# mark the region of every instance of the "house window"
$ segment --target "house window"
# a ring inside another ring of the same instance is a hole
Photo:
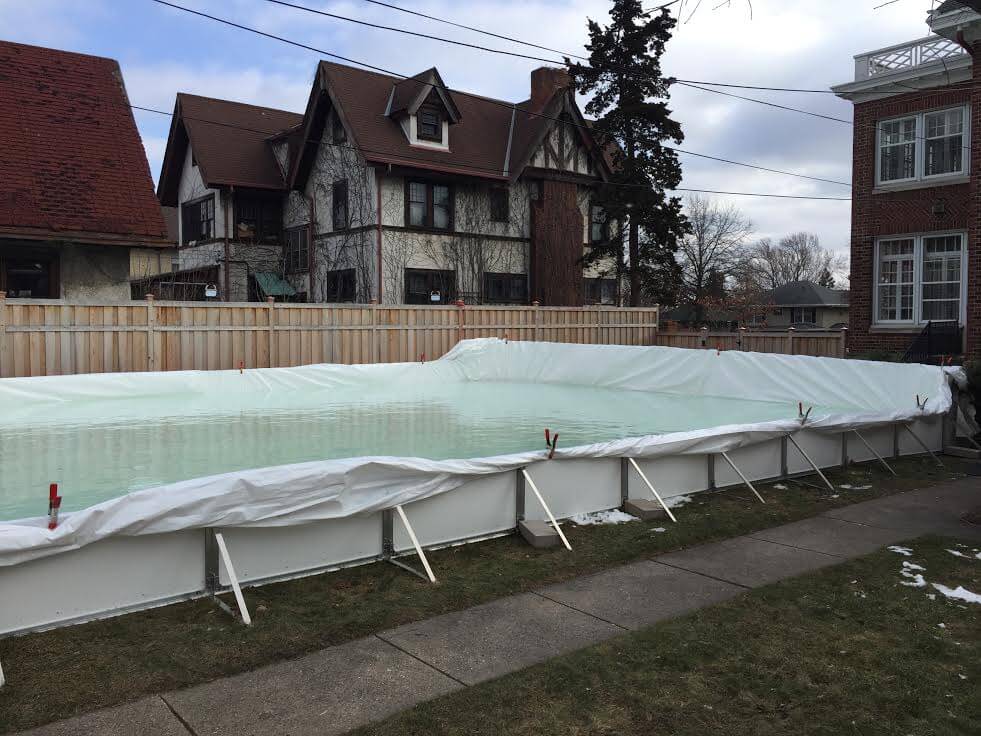
[[[345,143],[347,139],[346,130],[335,109],[332,115],[331,130],[332,142],[335,144]]]
[[[961,234],[941,234],[878,240],[876,248],[875,318],[879,324],[921,324],[933,321],[961,321],[965,287],[965,236]]]
[[[181,204],[182,222],[182,245],[187,245],[215,237],[215,203],[214,194],[196,201]]]
[[[878,126],[877,161],[877,185],[928,180],[934,178],[966,175],[968,168],[968,158],[964,154],[968,133],[968,116],[966,107],[939,110],[880,122]]]
[[[16,256],[0,254],[0,291],[5,291],[10,298],[54,299],[60,298],[59,261],[57,253],[28,250],[15,252]]]
[[[601,243],[607,240],[608,236],[607,220],[605,211],[601,206],[593,204],[590,208],[590,243],[593,244]]]
[[[484,273],[484,292],[483,299],[484,303],[503,304],[528,304],[528,283],[527,276],[523,274]]]
[[[442,123],[441,116],[437,110],[430,108],[421,108],[417,115],[417,135],[419,139],[437,142],[441,143],[443,139],[442,130]]]
[[[302,226],[285,230],[285,265],[287,273],[305,272],[309,270],[309,251],[308,226]]]
[[[252,196],[246,193],[236,193],[234,199],[235,225],[235,238],[241,241],[263,243],[279,243],[282,229],[282,217],[281,200],[277,197]]]
[[[338,180],[333,183],[332,192],[332,225],[334,230],[341,230],[349,227],[348,210],[348,187],[347,180]]]
[[[409,304],[448,304],[456,299],[456,278],[455,271],[449,270],[405,269],[405,294],[404,303]]]
[[[453,223],[453,197],[451,188],[446,185],[417,181],[408,181],[406,189],[406,221],[409,227],[428,228],[442,230],[451,230]]]
[[[327,290],[326,297],[327,302],[333,303],[352,302],[356,301],[356,273],[354,268],[332,270],[327,272],[325,281]]]
[[[586,304],[615,305],[617,296],[617,284],[616,279],[604,278],[584,278],[584,300]]]
[[[816,324],[816,308],[812,307],[793,307],[791,310],[791,324]]]
[[[490,190],[490,220],[496,222],[507,222],[509,219],[509,190],[505,187],[492,187]]]

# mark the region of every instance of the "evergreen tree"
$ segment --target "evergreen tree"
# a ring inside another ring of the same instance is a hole
[[[612,179],[598,189],[595,202],[606,209],[608,220],[626,224],[627,258],[624,262],[624,230],[612,231],[608,242],[591,249],[585,259],[587,263],[612,258],[619,274],[624,273],[629,280],[630,304],[635,307],[645,300],[674,304],[680,289],[681,270],[675,258],[679,239],[689,231],[679,198],[665,195],[681,182],[681,169],[675,152],[664,148],[665,140],[680,144],[684,134],[667,106],[669,79],[662,77],[661,58],[676,22],[666,8],[653,14],[643,11],[640,0],[614,0],[610,26],[603,27],[589,19],[589,65],[565,60],[579,93],[592,96],[584,109],[593,119],[598,142],[610,151],[615,165]]]
[[[835,289],[835,279],[828,267],[823,268],[817,281],[818,285],[831,289]]]

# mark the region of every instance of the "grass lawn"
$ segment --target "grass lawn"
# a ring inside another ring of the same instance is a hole
[[[0,732],[26,728],[155,693],[211,680],[358,638],[386,629],[700,542],[729,537],[811,516],[824,510],[961,476],[961,461],[946,457],[946,471],[928,459],[910,458],[894,461],[899,478],[888,476],[878,465],[866,464],[828,473],[833,483],[873,487],[867,491],[840,490],[835,494],[811,484],[788,481],[784,490],[760,486],[768,504],[760,505],[745,488],[695,495],[695,500],[677,510],[678,524],[663,522],[584,527],[565,525],[574,552],[557,549],[537,551],[513,537],[432,552],[430,559],[440,582],[434,587],[387,563],[377,563],[244,591],[255,624],[246,628],[204,599],[56,630],[0,640],[0,656],[9,684],[0,690]],[[666,527],[665,533],[653,533],[655,527]]]
[[[929,582],[981,592],[981,560],[955,557],[947,548],[972,555],[978,544],[957,547],[957,540],[928,537],[911,542],[912,557],[884,551],[824,571],[780,583],[685,617],[669,621],[424,704],[355,733],[359,736],[388,735],[593,734],[686,736],[764,734],[963,735],[981,733],[981,605],[946,599]],[[905,587],[900,572],[903,560],[925,567],[926,588]]]

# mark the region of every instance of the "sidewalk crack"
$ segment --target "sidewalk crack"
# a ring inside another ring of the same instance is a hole
[[[431,663],[426,661],[393,642],[376,633],[372,636],[376,638],[419,662],[425,666],[432,669],[457,683],[465,688],[470,686],[468,684],[450,674]]]
[[[157,694],[160,699],[184,728],[192,736],[200,736],[186,719],[180,715],[172,704],[164,698],[162,694]]]

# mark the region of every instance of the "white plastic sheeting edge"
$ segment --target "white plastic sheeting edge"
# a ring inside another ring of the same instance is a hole
[[[450,375],[476,381],[516,381],[571,384],[688,395],[745,397],[756,400],[855,407],[852,411],[809,418],[807,429],[834,432],[908,421],[948,412],[952,403],[948,379],[963,380],[958,373],[936,367],[794,356],[653,347],[595,346],[510,342],[485,339],[462,342],[442,359],[425,365],[322,366],[248,371],[249,379],[266,389],[329,381],[356,382],[434,380]],[[143,535],[210,527],[285,526],[371,513],[450,491],[476,477],[512,470],[547,458],[543,450],[485,458],[434,461],[420,458],[366,457],[304,463],[233,472],[174,483],[134,492],[64,516],[56,530],[48,530],[43,518],[0,523],[0,566],[7,566],[80,548],[113,535]],[[0,405],[80,399],[123,399],[146,392],[213,390],[228,372],[174,372],[0,380]],[[782,420],[625,439],[557,450],[555,458],[653,457],[727,452],[801,430],[797,418]],[[917,408],[915,396],[928,399],[925,408]]]

